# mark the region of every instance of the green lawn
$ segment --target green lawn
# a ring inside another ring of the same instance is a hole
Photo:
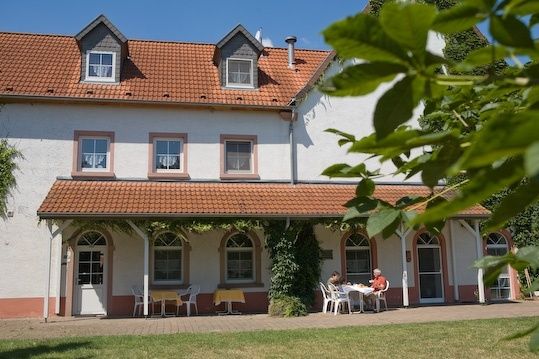
[[[226,333],[183,334],[144,336],[83,337],[48,340],[8,340],[0,341],[0,358],[90,358],[94,357],[107,358],[179,358],[183,357],[196,358],[282,358],[291,357],[316,359],[320,357],[343,358],[518,358],[539,358],[527,350],[528,337],[510,341],[498,341],[505,336],[528,327],[536,322],[539,318],[518,318],[514,319],[481,320],[416,324],[372,326],[366,327],[348,327],[344,328]]]

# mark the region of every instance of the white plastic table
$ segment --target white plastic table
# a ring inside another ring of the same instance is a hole
[[[364,296],[367,295],[367,296],[373,293],[374,289],[370,287],[362,287],[355,285],[342,285],[341,287],[344,292],[348,294],[347,295],[351,292],[358,292],[359,294],[360,306],[360,312],[364,312]]]

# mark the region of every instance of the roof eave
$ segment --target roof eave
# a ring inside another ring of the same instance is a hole
[[[205,103],[192,102],[174,101],[140,100],[115,99],[105,98],[87,98],[63,96],[44,96],[34,95],[0,94],[0,100],[16,102],[27,101],[52,102],[88,103],[111,104],[154,105],[165,106],[163,105],[174,106],[201,107],[214,108],[234,108],[253,109],[279,111],[284,110],[291,110],[292,107],[288,105],[260,105],[238,104],[212,103],[209,102]]]

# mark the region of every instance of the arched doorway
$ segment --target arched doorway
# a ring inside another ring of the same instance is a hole
[[[416,242],[417,258],[417,276],[419,283],[419,299],[420,303],[443,303],[445,300],[444,285],[442,255],[440,239],[436,236],[431,235],[429,232],[423,232],[417,236]]]
[[[501,272],[496,281],[490,288],[490,300],[505,300],[510,299],[511,295],[510,278],[508,267],[504,267]],[[507,239],[500,233],[496,232],[489,234],[486,240],[486,249],[487,255],[496,256],[502,256],[508,253],[509,248]]]
[[[76,253],[74,293],[73,314],[78,315],[98,315],[107,313],[107,262],[108,252],[107,241],[105,237],[102,233],[95,231],[84,232],[77,240]]]

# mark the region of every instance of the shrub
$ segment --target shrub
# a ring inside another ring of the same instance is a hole
[[[281,295],[283,296],[277,296],[271,299],[270,304],[268,310],[270,316],[277,317],[286,317],[303,316],[307,315],[307,308],[298,297]]]

